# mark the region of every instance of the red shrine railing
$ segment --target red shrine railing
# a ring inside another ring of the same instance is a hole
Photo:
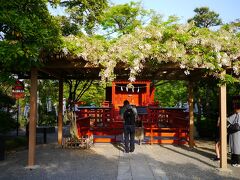
[[[188,112],[184,112],[184,109],[174,108],[164,108],[154,107],[150,107],[149,106],[148,111],[147,121],[143,121],[145,133],[145,136],[150,137],[150,138],[147,142],[151,144],[155,143],[174,144],[185,144],[189,140],[188,131],[189,124],[188,117]]]
[[[137,107],[139,118],[142,122],[144,130],[144,142],[151,144],[155,143],[174,144],[183,144],[187,143],[189,139],[189,135],[188,130],[189,129],[188,112],[184,112],[184,109],[174,108],[167,108],[151,107],[145,106],[141,107]],[[122,141],[123,127],[123,122],[120,118],[119,111],[111,107],[80,107],[76,113],[77,117],[77,125],[79,137],[85,134],[94,136],[94,142],[113,142]]]

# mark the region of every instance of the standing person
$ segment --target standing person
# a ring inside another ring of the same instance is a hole
[[[134,140],[135,142],[134,136],[135,138],[135,121],[137,117],[137,109],[130,105],[128,100],[125,100],[124,103],[124,105],[120,112],[120,115],[122,119],[124,122],[124,137],[125,151],[126,153],[133,152],[134,152],[135,147]],[[129,148],[129,143],[130,145],[130,151]]]
[[[220,159],[220,117],[218,117],[218,119],[216,129],[215,145],[215,149],[216,157],[212,159],[215,161],[219,161]]]
[[[240,167],[240,131],[237,131],[237,132],[229,134],[229,143],[231,154],[231,162],[232,166],[236,167]],[[240,126],[240,108],[239,106],[236,110],[236,113],[232,115],[227,119],[228,121],[228,125],[233,124],[237,122]]]

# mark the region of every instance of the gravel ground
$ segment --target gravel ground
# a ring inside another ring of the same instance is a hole
[[[82,149],[61,149],[56,143],[56,136],[48,136],[48,144],[41,144],[37,145],[36,154],[36,168],[31,170],[26,168],[28,155],[28,151],[26,149],[13,152],[7,154],[6,160],[0,162],[0,179],[8,180],[15,179],[48,180],[75,179],[94,180],[137,179],[190,179],[240,179],[240,169],[232,167],[229,163],[229,171],[218,171],[219,162],[215,162],[210,159],[214,156],[214,142],[208,141],[196,141],[197,148],[191,149],[186,146],[162,145],[136,145],[136,149],[134,153],[128,154],[122,153],[122,144],[99,144],[95,144],[90,150]],[[124,167],[125,165],[129,166],[129,176],[124,176]]]

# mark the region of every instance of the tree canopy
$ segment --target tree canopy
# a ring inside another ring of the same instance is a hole
[[[140,2],[132,2],[128,3],[110,6],[109,8],[105,10],[101,16],[100,21],[99,23],[103,30],[107,31],[107,35],[117,34],[118,36],[120,35],[127,34],[133,31],[137,27],[142,25],[147,21],[149,17],[152,13],[150,10],[146,10],[142,8]]]
[[[54,18],[49,14],[47,7],[46,0],[33,0],[25,1],[19,0],[11,1],[1,0],[0,3],[0,59],[1,73],[6,73],[7,70],[15,68],[21,69],[23,71],[28,70],[30,67],[39,65],[41,54],[42,53],[48,54],[59,46],[61,42],[60,39],[60,33],[58,25]]]
[[[195,8],[194,11],[196,13],[194,17],[188,20],[188,22],[194,21],[195,25],[198,27],[203,27],[208,28],[212,26],[217,26],[222,24],[222,20],[219,18],[219,14],[213,11],[212,11],[207,7],[201,7],[199,8]]]
[[[83,59],[97,66],[103,67],[100,73],[102,82],[111,81],[115,78],[114,69],[118,63],[123,63],[130,72],[129,81],[135,81],[137,75],[143,68],[146,65],[156,68],[163,63],[177,63],[182,70],[183,68],[187,76],[193,68],[204,68],[210,73],[220,79],[226,79],[221,76],[220,72],[227,67],[231,67],[236,75],[238,75],[240,66],[239,60],[240,52],[239,33],[229,28],[224,27],[214,31],[204,28],[200,28],[191,23],[181,24],[175,19],[171,17],[166,21],[159,21],[155,19],[159,16],[154,16],[145,24],[140,18],[149,17],[149,12],[145,11],[141,8],[139,3],[131,3],[123,5],[114,5],[109,7],[106,0],[100,1],[93,0],[89,1],[63,1],[55,0],[50,3],[59,3],[65,6],[70,15],[68,23],[66,17],[62,18],[61,23],[54,17],[49,14],[47,7],[47,0],[11,1],[6,2],[2,0],[0,5],[0,29],[1,39],[0,44],[1,66],[7,68],[17,66],[22,70],[41,62],[41,52],[47,55],[61,51],[68,57],[73,56]],[[105,37],[92,30],[95,26],[98,21],[98,26],[110,31],[118,30],[122,35],[111,39]],[[211,20],[219,17],[207,8],[200,8],[195,10],[199,15],[212,14]],[[87,33],[75,31],[77,26],[84,28]],[[65,32],[60,26],[63,21],[68,28]],[[219,21],[213,22],[212,21],[203,26],[219,24]],[[60,35],[60,29],[62,29],[62,35]],[[61,47],[60,51],[57,47]]]
[[[72,21],[80,26],[89,34],[93,34],[95,25],[98,22],[103,11],[108,5],[107,0],[62,0],[64,1],[60,1],[60,5],[67,8],[66,9],[66,10],[70,16],[70,20],[72,20]]]

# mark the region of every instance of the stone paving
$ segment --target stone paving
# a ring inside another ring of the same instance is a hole
[[[36,154],[36,165],[34,169],[26,168],[28,155],[27,149],[9,153],[7,155],[6,160],[0,162],[0,180],[13,180],[17,179],[30,180],[62,180],[66,179],[77,180],[154,180],[164,179],[162,180],[189,179],[240,179],[240,168],[234,168],[229,163],[229,171],[221,171],[218,169],[219,163],[211,160],[214,155],[214,142],[205,141],[196,141],[197,148],[191,149],[186,146],[162,145],[136,145],[135,153],[123,153],[123,148],[122,144],[98,143],[88,150],[84,149],[63,149],[56,144],[56,137],[51,141],[48,135],[48,144],[41,144],[37,145]]]

